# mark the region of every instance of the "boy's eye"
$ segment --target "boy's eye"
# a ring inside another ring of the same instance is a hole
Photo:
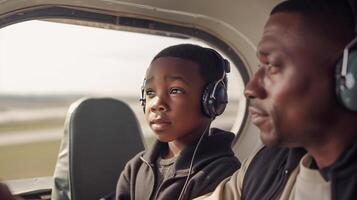
[[[145,96],[152,97],[156,94],[155,93],[153,90],[149,89],[147,89],[145,93],[147,95]]]
[[[178,88],[174,88],[170,89],[170,94],[181,94],[185,92],[181,89],[179,88]]]

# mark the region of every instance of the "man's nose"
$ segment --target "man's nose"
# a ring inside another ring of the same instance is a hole
[[[157,96],[153,99],[152,100],[152,104],[150,108],[152,112],[166,112],[168,110],[168,106],[167,105],[164,97]]]
[[[253,76],[251,80],[248,82],[244,91],[245,96],[249,99],[253,99],[257,98],[262,99],[266,98],[267,94],[267,93],[264,87],[264,83],[263,80],[264,76],[264,72],[262,68],[260,68]]]

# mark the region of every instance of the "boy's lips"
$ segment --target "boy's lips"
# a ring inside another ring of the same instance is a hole
[[[166,129],[171,125],[171,121],[170,121],[166,119],[163,119],[160,118],[152,120],[151,119],[150,124],[151,128],[155,131],[162,131]]]

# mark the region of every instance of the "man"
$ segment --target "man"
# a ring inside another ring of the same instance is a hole
[[[254,156],[243,163],[241,169],[220,184],[212,194],[200,199],[254,199],[258,200],[273,199],[339,199],[357,199],[357,112],[350,110],[337,100],[336,90],[336,73],[339,78],[340,70],[337,64],[341,58],[345,46],[353,40],[355,36],[353,32],[354,24],[351,7],[344,0],[291,0],[282,3],[274,8],[264,28],[263,35],[258,47],[257,53],[260,66],[246,87],[245,94],[250,101],[249,110],[254,124],[260,129],[261,139],[264,145]]]

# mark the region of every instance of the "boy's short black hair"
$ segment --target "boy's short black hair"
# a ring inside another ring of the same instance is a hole
[[[222,73],[224,69],[224,66],[220,66],[223,64],[223,57],[216,51],[214,49],[202,47],[197,45],[189,44],[181,44],[168,47],[159,52],[153,59],[152,62],[157,59],[163,57],[174,57],[189,60],[196,63],[200,66],[200,72],[206,84],[218,80],[222,77]],[[227,77],[225,76],[224,80],[223,80],[227,88]]]

